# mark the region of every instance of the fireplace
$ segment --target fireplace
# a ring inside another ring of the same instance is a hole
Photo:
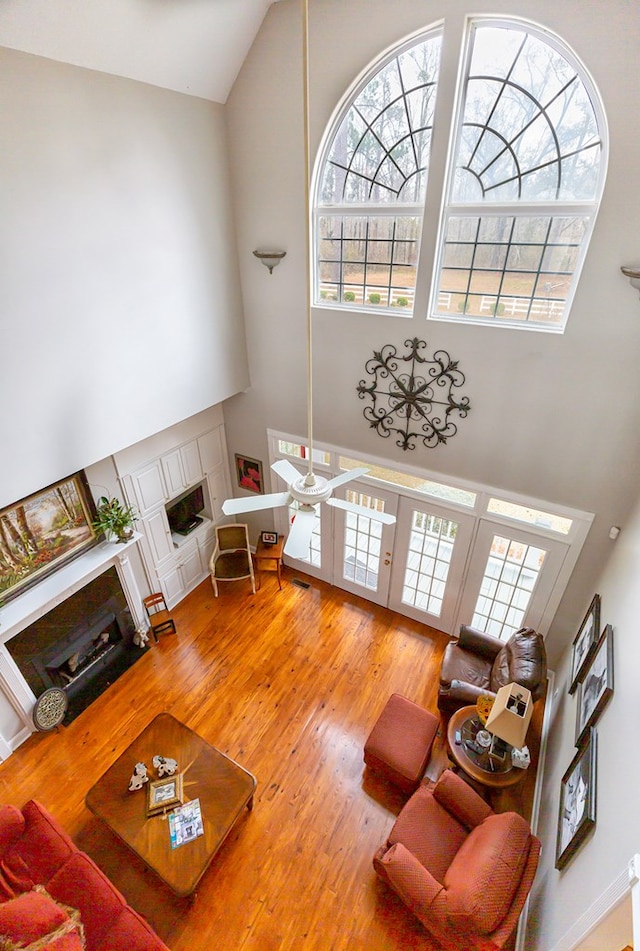
[[[61,687],[68,694],[69,706],[64,722],[69,723],[141,656],[145,652],[133,644],[135,626],[116,570],[113,566],[7,642],[7,649],[36,697],[49,687]]]

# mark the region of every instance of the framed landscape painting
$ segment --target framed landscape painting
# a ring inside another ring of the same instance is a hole
[[[96,544],[98,539],[92,523],[96,513],[84,472],[78,472],[5,508],[0,511],[0,602],[8,601]]]
[[[608,624],[604,630],[591,659],[578,686],[577,699],[576,738],[576,745],[580,745],[585,738],[590,728],[595,725],[613,693],[613,628]]]
[[[556,851],[556,869],[563,869],[575,853],[596,822],[596,730],[591,728],[586,740],[572,761],[562,779],[561,784]]]
[[[587,665],[591,659],[595,650],[600,629],[600,606],[601,602],[600,595],[595,594],[573,643],[569,693],[574,693]]]

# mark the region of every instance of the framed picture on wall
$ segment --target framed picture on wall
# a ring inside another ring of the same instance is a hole
[[[235,458],[237,481],[238,487],[257,493],[264,493],[262,462],[258,460],[235,453]]]
[[[0,601],[9,601],[97,543],[99,538],[92,526],[96,511],[84,472],[80,471],[0,510]]]
[[[600,612],[601,600],[599,594],[595,594],[573,642],[569,693],[573,694],[577,688],[579,682],[596,648],[600,629]]]
[[[605,707],[613,694],[613,630],[611,625],[607,625],[604,630],[591,659],[578,686],[577,694],[576,745],[580,745],[585,738],[590,728],[595,725]]]
[[[555,869],[563,869],[578,849],[596,822],[596,730],[591,727],[585,741],[572,761],[561,781]]]

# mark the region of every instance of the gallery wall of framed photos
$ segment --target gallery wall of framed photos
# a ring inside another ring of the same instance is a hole
[[[595,594],[574,639],[572,646],[568,693],[575,697],[575,740],[576,752],[561,780],[556,849],[556,869],[563,870],[595,827],[597,803],[597,733],[595,726],[612,696],[614,687],[613,627],[607,623],[601,631],[601,597]]]

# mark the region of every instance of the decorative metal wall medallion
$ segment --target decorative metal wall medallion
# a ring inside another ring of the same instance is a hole
[[[405,450],[415,449],[415,441],[422,440],[424,447],[433,448],[457,434],[457,426],[450,417],[455,412],[463,419],[470,410],[469,397],[454,398],[453,390],[464,385],[465,376],[458,368],[458,361],[452,360],[446,351],[437,350],[431,360],[419,353],[428,346],[425,341],[415,338],[404,341],[409,350],[408,354],[400,357],[394,345],[386,345],[365,363],[365,371],[374,378],[371,383],[361,380],[356,389],[361,399],[371,398],[372,404],[365,407],[363,415],[382,438],[388,438],[392,433],[397,435],[396,445]],[[422,375],[416,372],[416,364],[423,366]]]

